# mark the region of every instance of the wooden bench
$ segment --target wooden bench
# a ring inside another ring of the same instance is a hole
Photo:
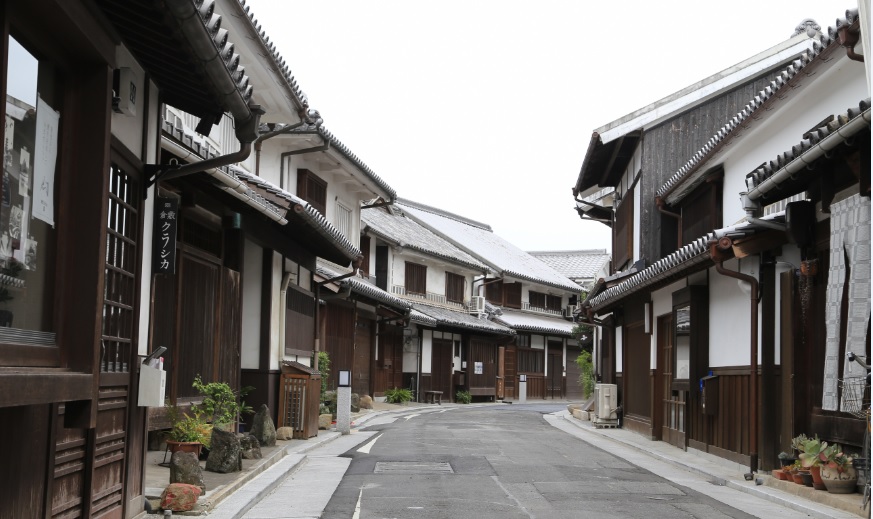
[[[441,397],[443,393],[442,391],[435,391],[432,390],[428,391],[424,391],[425,399],[425,403],[435,403],[441,406]]]

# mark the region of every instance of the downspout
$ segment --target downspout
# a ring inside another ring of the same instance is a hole
[[[288,133],[306,123],[301,120],[300,122],[290,125],[285,126],[278,130],[273,130],[260,134],[254,142],[255,156],[255,176],[260,176],[259,172],[260,166],[260,156],[263,141],[264,141],[282,134]]]
[[[314,352],[315,352],[313,364],[314,369],[318,369],[318,354],[320,351],[319,313],[320,289],[322,286],[332,282],[340,281],[356,275],[363,261],[363,256],[358,256],[354,261],[352,265],[352,271],[348,273],[316,283],[315,298],[315,307],[314,346]]]
[[[666,204],[661,196],[656,196],[655,200],[658,211],[665,215],[672,217],[676,219],[678,223],[677,228],[677,248],[680,248],[683,240],[682,235],[681,214],[672,212],[666,209]]]
[[[286,321],[285,316],[287,308],[287,289],[294,274],[288,271],[283,277],[280,287],[279,318],[279,338],[280,342],[278,346],[278,366],[281,371],[284,354],[286,338]]]
[[[722,275],[750,283],[750,319],[751,325],[750,348],[750,423],[749,428],[750,440],[750,472],[756,472],[758,465],[758,368],[758,324],[759,288],[758,279],[753,276],[730,270],[724,268],[723,263],[726,258],[724,252],[730,250],[733,245],[733,240],[727,237],[723,237],[716,242],[710,243],[710,256],[715,264],[717,272]]]

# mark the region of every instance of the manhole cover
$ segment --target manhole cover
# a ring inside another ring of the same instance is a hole
[[[409,462],[377,462],[374,471],[375,474],[453,474],[454,472],[449,463],[445,462],[419,462],[411,461]]]

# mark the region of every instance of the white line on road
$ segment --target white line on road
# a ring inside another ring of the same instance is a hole
[[[406,421],[410,420],[410,419],[421,415],[419,414],[412,414],[404,417]]]
[[[360,518],[361,506],[362,495],[363,491],[363,487],[361,487],[359,494],[359,498],[358,498],[352,518],[353,519],[358,519]]]
[[[358,449],[358,452],[363,452],[361,453],[369,454],[371,449],[375,443],[381,436],[381,434],[379,434],[366,444],[362,447]]]

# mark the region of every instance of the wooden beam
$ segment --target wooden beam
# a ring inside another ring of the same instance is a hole
[[[45,404],[74,401],[88,400],[92,399],[92,388],[96,377],[86,373],[58,372],[43,372],[24,371],[17,373],[0,373],[0,407]]]

